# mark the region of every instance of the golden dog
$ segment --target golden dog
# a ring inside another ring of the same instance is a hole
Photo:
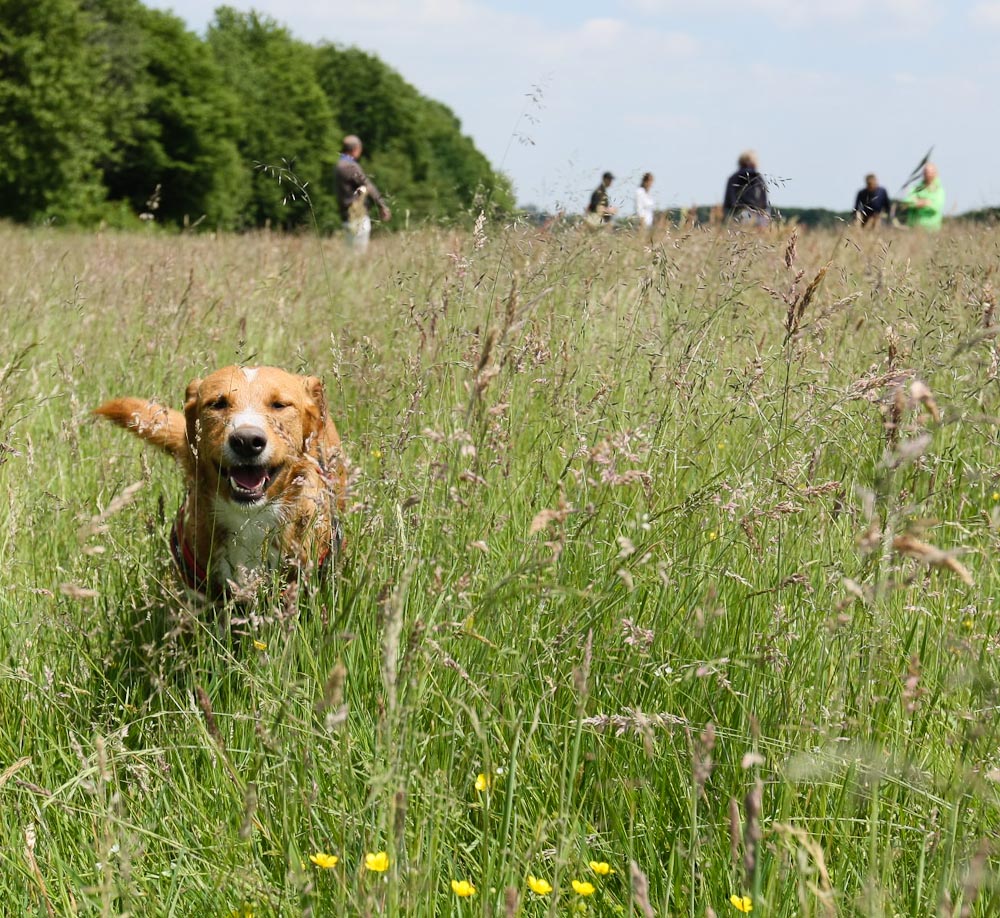
[[[189,383],[183,413],[140,398],[118,398],[101,405],[95,412],[170,454],[181,464],[189,487],[171,534],[171,552],[186,585],[216,600],[274,573],[291,582],[324,567],[339,545],[339,517],[346,499],[346,463],[337,429],[328,416],[323,385],[319,378],[295,375],[276,368],[230,366]]]

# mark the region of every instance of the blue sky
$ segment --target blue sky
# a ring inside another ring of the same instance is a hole
[[[304,41],[355,45],[378,55],[424,93],[447,104],[491,162],[512,177],[519,203],[580,211],[605,168],[618,176],[611,195],[630,213],[633,190],[644,170],[655,173],[654,197],[660,207],[716,203],[741,149],[756,149],[775,205],[849,209],[866,172],[874,171],[893,194],[932,143],[952,213],[1000,203],[1000,116],[1000,0],[603,0],[507,0],[257,0],[227,5],[268,15]],[[214,14],[204,0],[144,0],[148,5],[172,10],[201,35]]]

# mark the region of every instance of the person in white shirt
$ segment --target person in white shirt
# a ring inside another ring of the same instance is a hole
[[[651,233],[653,224],[655,204],[650,189],[654,180],[653,174],[648,172],[643,175],[640,185],[636,190],[635,197],[635,209],[640,227],[644,232]]]

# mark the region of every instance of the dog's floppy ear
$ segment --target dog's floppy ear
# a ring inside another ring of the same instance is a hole
[[[179,412],[150,401],[137,398],[125,397],[109,401],[94,410],[94,414],[107,419],[168,453],[179,461],[184,462],[187,454],[187,445],[184,416]]]
[[[302,382],[307,397],[303,414],[303,450],[313,454],[317,454],[325,439],[326,427],[328,420],[327,402],[324,384],[320,378],[313,376],[303,378]]]
[[[189,457],[197,458],[198,432],[199,390],[202,382],[201,378],[196,378],[188,384],[185,395],[184,418],[186,433],[186,439]]]
[[[347,465],[336,426],[329,417],[325,389],[321,380],[316,377],[303,377],[303,383],[307,397],[303,420],[303,451],[317,460],[335,496],[337,509],[341,512],[345,510],[347,487]]]

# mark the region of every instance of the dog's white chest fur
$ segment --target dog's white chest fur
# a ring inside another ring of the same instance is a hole
[[[217,551],[213,559],[214,574],[218,582],[225,583],[231,581],[242,586],[250,585],[255,576],[279,569],[281,558],[280,531],[283,521],[279,506],[270,501],[260,506],[241,507],[219,497],[214,503],[214,514],[216,523],[225,533],[224,537],[217,540]]]

